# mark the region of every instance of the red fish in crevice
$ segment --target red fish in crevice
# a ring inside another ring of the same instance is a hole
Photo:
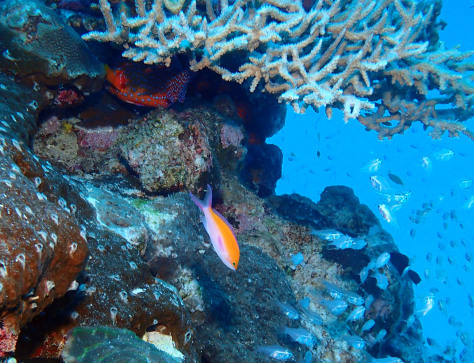
[[[184,102],[187,86],[194,74],[189,70],[182,71],[178,73],[171,73],[167,67],[152,66],[136,63],[131,64],[125,64],[115,69],[106,66],[106,79],[110,84],[108,91],[123,101],[139,106],[154,107],[167,107],[177,101]]]

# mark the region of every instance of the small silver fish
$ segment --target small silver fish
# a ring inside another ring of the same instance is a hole
[[[346,309],[348,307],[348,303],[346,301],[342,300],[326,300],[322,299],[320,303],[324,306],[329,310],[332,315],[338,316],[342,314]]]
[[[295,320],[299,319],[300,316],[298,310],[291,305],[287,303],[279,302],[281,301],[276,300],[275,303],[280,309],[282,313],[288,317],[290,319]]]
[[[418,310],[415,312],[419,315],[425,316],[433,307],[434,305],[434,295],[432,294],[428,294],[423,300],[422,304],[423,306]]]
[[[303,313],[307,319],[311,324],[318,325],[322,325],[324,321],[323,320],[321,316],[316,312],[312,310],[307,307],[300,306],[300,308]]]
[[[368,172],[371,173],[377,172],[380,168],[382,164],[382,160],[378,158],[377,158],[368,162],[363,169]]]
[[[346,320],[346,322],[352,321],[356,321],[362,319],[364,316],[366,309],[364,306],[358,306],[353,309],[353,310],[349,315]]]
[[[379,212],[384,219],[389,223],[396,223],[396,219],[395,218],[391,212],[391,209],[385,204],[379,204],[378,208]]]
[[[339,249],[343,250],[346,249],[350,249],[359,250],[365,247],[367,244],[364,240],[360,238],[354,239],[348,235],[344,235],[336,239],[327,245],[328,248],[335,249]]]
[[[421,165],[424,170],[428,173],[430,173],[432,170],[432,163],[431,159],[427,156],[424,156],[422,159]]]
[[[435,158],[435,159],[443,161],[449,161],[454,156],[454,152],[452,150],[444,148],[439,151],[434,153],[433,155]]]
[[[364,339],[356,335],[344,335],[340,337],[347,342],[353,347],[356,349],[362,349],[365,347],[365,343]]]
[[[350,303],[354,305],[363,305],[364,303],[364,298],[361,296],[353,292],[349,291],[345,291],[344,294],[346,300]]]
[[[373,188],[379,192],[386,192],[392,189],[389,184],[387,180],[382,176],[378,175],[374,175],[370,177],[370,182]]]
[[[344,234],[338,231],[333,229],[329,229],[319,230],[311,229],[311,234],[316,236],[320,238],[320,239],[332,241],[338,238],[343,236]]]
[[[459,182],[459,187],[463,189],[468,189],[472,186],[473,180],[471,179],[464,179]]]
[[[386,290],[389,284],[387,277],[383,274],[377,271],[374,271],[372,275],[376,280],[376,286],[383,290]]]
[[[361,332],[368,331],[375,325],[375,321],[373,319],[369,319],[371,320],[366,321],[362,327],[361,330]]]
[[[275,345],[271,345],[267,346],[258,346],[257,351],[277,360],[286,360],[292,358],[293,356],[292,352],[288,349],[281,346]]]
[[[382,358],[374,358],[370,360],[370,363],[404,363],[403,360],[397,357],[393,357],[389,356],[388,357]]]
[[[408,191],[398,194],[390,194],[380,193],[380,195],[386,203],[393,203],[399,206],[401,206],[407,202],[413,194],[413,192],[409,191]]]
[[[390,253],[386,252],[384,252],[378,257],[375,263],[375,268],[379,268],[383,267],[387,264],[390,259]]]
[[[315,339],[308,330],[307,330],[303,328],[293,328],[285,327],[282,332],[284,334],[288,335],[293,341],[309,347],[309,349],[313,347],[315,343]]]
[[[337,299],[342,299],[344,295],[344,293],[342,289],[341,289],[336,285],[325,280],[323,280],[323,284],[325,285],[326,289],[332,298]]]

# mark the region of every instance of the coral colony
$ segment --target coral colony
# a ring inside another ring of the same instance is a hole
[[[54,0],[5,0],[0,2],[0,269],[0,360],[11,362],[38,358],[69,362],[110,361],[132,359],[166,362],[266,362],[271,360],[307,362],[422,362],[424,353],[420,313],[415,307],[413,287],[421,278],[376,216],[347,186],[326,186],[317,203],[298,194],[275,196],[276,183],[282,176],[283,154],[279,148],[264,141],[284,127],[287,104],[300,114],[310,107],[324,110],[330,119],[334,107],[343,111],[345,120],[356,119],[383,139],[405,131],[419,120],[435,139],[444,135],[474,138],[463,122],[474,115],[473,64],[467,62],[472,53],[445,48],[438,36],[441,1],[387,0],[261,0],[187,0],[124,1]],[[467,358],[474,353],[471,335],[461,331],[462,350],[444,352],[432,360]],[[406,200],[410,194],[387,194],[383,178],[372,177],[372,186],[386,197],[386,204]],[[412,217],[418,222],[427,212],[425,206]],[[426,310],[436,304],[433,295],[426,299]],[[393,173],[391,182],[404,183]],[[386,220],[389,210],[380,209]],[[453,157],[444,151],[440,158]]]
[[[332,1],[317,0],[306,10],[302,2],[289,0],[219,2],[218,12],[211,0],[206,0],[204,7],[193,0],[184,8],[185,1],[136,1],[135,16],[129,16],[123,11],[114,16],[108,0],[100,0],[100,7],[106,21],[107,32],[93,31],[82,38],[127,45],[123,56],[136,62],[170,65],[173,55],[184,53],[189,56],[190,70],[197,71],[207,68],[221,75],[224,80],[242,83],[247,80],[251,92],[260,86],[267,92],[275,94],[281,102],[291,103],[296,112],[303,112],[309,106],[317,108],[326,107],[326,114],[331,117],[333,105],[343,109],[345,120],[356,118],[369,129],[377,130],[381,138],[404,132],[414,122],[419,121],[432,128],[431,135],[436,138],[446,131],[451,135],[465,134],[473,139],[474,135],[461,122],[474,113],[473,86],[464,75],[474,70],[474,65],[465,61],[473,52],[463,53],[455,49],[447,49],[437,40],[435,19],[442,2],[386,0]],[[228,67],[224,57],[235,52],[239,52],[238,64]],[[433,97],[428,94],[431,89],[437,89],[441,95]],[[450,106],[442,111],[435,110],[438,105]],[[169,3],[174,3],[172,14],[168,14]]]

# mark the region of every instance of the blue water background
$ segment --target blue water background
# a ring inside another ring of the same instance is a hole
[[[379,141],[375,132],[368,132],[355,119],[344,125],[340,112],[335,112],[332,120],[327,120],[323,110],[319,114],[309,109],[305,115],[296,115],[289,106],[285,128],[266,142],[278,145],[284,151],[283,176],[277,185],[277,194],[296,193],[306,196],[317,202],[325,187],[331,185],[345,185],[353,188],[362,203],[367,204],[379,218],[383,226],[394,238],[401,252],[409,256],[411,266],[424,279],[415,289],[417,310],[424,329],[424,335],[435,340],[439,346],[427,347],[427,353],[438,352],[448,346],[454,347],[457,357],[464,348],[457,334],[464,331],[472,345],[474,324],[473,309],[469,306],[468,293],[474,294],[474,279],[472,275],[472,263],[466,259],[466,254],[474,255],[473,247],[474,233],[474,203],[468,209],[469,201],[474,199],[474,184],[467,189],[465,184],[474,179],[474,142],[464,136],[452,139],[445,136],[440,140],[432,140],[419,122],[403,135],[397,135],[390,140]],[[444,2],[440,18],[449,24],[440,34],[448,49],[460,44],[463,51],[474,50],[474,7],[474,0],[449,0]],[[390,193],[413,192],[411,198],[400,209],[391,211],[396,221],[388,224],[380,215],[378,207],[383,201],[370,182],[370,176],[377,174],[386,178],[389,171],[403,179],[404,187],[389,181]],[[416,211],[422,209],[423,203],[433,203],[432,211],[426,214],[418,224],[411,221],[409,216],[416,216]],[[381,168],[376,172],[369,173],[366,165],[376,158],[382,160]],[[433,163],[430,171],[422,166],[422,157],[429,157]],[[440,153],[446,153],[446,149],[454,152],[454,156],[448,160],[440,160]],[[430,296],[434,305],[426,314],[422,312],[426,307]],[[474,131],[474,123],[471,119],[467,124]],[[429,262],[426,256],[430,253],[432,257]],[[440,309],[444,303],[446,310]]]

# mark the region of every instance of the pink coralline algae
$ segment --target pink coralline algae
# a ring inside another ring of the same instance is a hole
[[[84,100],[84,96],[82,94],[77,91],[73,89],[61,89],[58,93],[53,102],[60,107],[67,107],[74,106],[80,103]]]
[[[104,151],[112,147],[116,143],[118,138],[120,135],[120,129],[108,127],[102,127],[104,128],[89,129],[83,128],[79,128],[77,133],[79,146],[84,147],[88,147],[100,151]]]
[[[221,127],[220,137],[221,139],[221,143],[224,148],[227,148],[231,146],[237,147],[241,145],[241,143],[244,138],[244,136],[240,128],[235,125],[227,124],[229,123],[224,123]]]
[[[9,353],[14,351],[18,337],[18,336],[14,335],[8,328],[8,327],[3,324],[4,323],[0,321],[0,358],[6,356],[8,352]]]
[[[52,116],[44,122],[41,125],[39,132],[40,135],[44,135],[44,136],[53,134],[54,133],[59,130],[60,127],[62,122],[57,116]]]

